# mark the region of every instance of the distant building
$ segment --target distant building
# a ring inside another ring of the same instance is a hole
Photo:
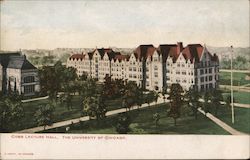
[[[0,53],[0,91],[1,91],[5,94],[12,91],[15,91],[25,96],[31,96],[40,91],[40,86],[37,67],[35,67],[27,60],[25,55],[21,55],[20,51],[15,53]]]
[[[210,53],[206,48],[199,44],[189,44],[184,48],[181,42],[176,43],[178,44],[169,44],[159,45],[158,49],[151,45],[141,45],[136,48],[134,52],[129,55],[123,55],[119,52],[115,52],[111,49],[96,49],[92,52],[89,53],[75,54],[70,57],[67,62],[67,66],[76,68],[79,76],[86,72],[91,78],[96,78],[101,82],[103,82],[106,75],[112,75],[112,79],[126,79],[130,81],[135,81],[140,86],[145,89],[161,91],[164,88],[174,83],[179,83],[186,90],[192,87],[199,91],[204,91],[212,88],[216,88],[218,84],[219,60],[217,56]]]

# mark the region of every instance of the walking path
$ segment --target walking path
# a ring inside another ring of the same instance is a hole
[[[69,120],[58,122],[56,123],[52,123],[54,124],[50,126],[46,126],[45,130],[52,129],[69,125],[73,123],[79,123],[81,121],[87,121],[89,120],[89,116],[86,116],[82,117]],[[40,132],[44,130],[44,126],[40,126],[38,127],[27,129],[22,130],[20,131],[15,132],[17,133],[31,133]],[[126,112],[126,108],[122,108],[120,109],[109,111],[106,114],[106,116],[114,115],[120,113]],[[160,104],[164,103],[164,102],[163,98],[160,98],[159,96],[157,103],[153,102],[149,104],[151,105]],[[143,105],[139,108],[145,108],[150,106],[146,103],[145,104],[141,104]],[[132,107],[131,107],[130,111],[138,109],[138,106],[134,106]],[[165,102],[168,102],[167,99]]]
[[[232,70],[234,72],[246,73],[250,73],[250,70]],[[220,72],[230,72],[232,71],[229,69],[220,69]]]
[[[30,102],[35,101],[46,99],[50,98],[48,97],[50,96],[44,96],[46,97],[32,98],[34,99],[21,100],[22,103]]]
[[[242,86],[232,86],[233,90],[239,91],[250,92],[250,87]],[[231,89],[231,85],[219,85],[220,88],[227,89]]]
[[[237,107],[246,108],[250,108],[250,104],[244,104],[238,103],[234,103],[234,106]],[[222,101],[219,102],[222,104],[226,104],[226,102]]]
[[[83,117],[77,118],[63,121],[54,123],[50,126],[46,126],[45,130],[52,129],[69,125],[73,123],[78,123],[81,121],[87,121],[89,120],[89,116],[85,116]],[[220,126],[222,124],[223,127],[222,128],[226,126],[226,130],[228,130],[228,129],[233,133],[242,133],[232,128],[220,120],[209,113],[207,113],[206,116],[210,118],[212,120],[217,124]],[[19,131],[15,132],[18,133],[31,133],[40,132],[44,130],[44,126],[41,126],[37,127],[26,129]],[[126,112],[126,108],[122,108],[120,109],[109,111],[106,113],[106,117],[107,116],[113,115],[121,113]],[[169,102],[169,100],[165,99],[165,102],[162,96],[161,95],[158,99],[157,103],[154,102],[150,103],[150,106],[152,105],[159,104],[167,102]],[[250,108],[250,104],[244,104],[234,103],[235,107],[237,107]],[[26,100],[25,99],[24,103],[27,102],[39,100],[49,98],[47,97],[40,97],[42,98],[38,98]],[[149,107],[149,105],[146,103],[141,105],[143,106],[139,107],[142,108]],[[138,106],[134,106],[129,110],[134,110],[138,109]],[[198,109],[199,111],[205,115],[204,111],[200,109]],[[199,100],[202,102],[205,100],[201,99]],[[221,104],[225,104],[225,102],[221,102]],[[212,116],[212,119],[211,118]],[[229,127],[231,128],[228,128]]]
[[[210,119],[218,125],[228,132],[233,135],[249,135],[247,134],[246,134],[242,132],[238,131],[225,123],[216,117],[214,116],[210,113],[206,113],[200,108],[197,110],[200,112]]]

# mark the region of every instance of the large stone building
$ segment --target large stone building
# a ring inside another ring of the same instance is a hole
[[[176,44],[166,44],[160,45],[157,48],[152,45],[141,45],[136,48],[134,52],[129,55],[123,55],[120,53],[115,52],[111,49],[96,49],[91,53],[74,54],[67,60],[67,66],[76,68],[79,76],[86,72],[90,77],[95,78],[102,82],[106,75],[112,75],[112,79],[126,79],[130,81],[134,81],[143,88],[151,90],[156,90],[160,91],[173,83],[179,83],[186,91],[191,87],[193,87],[199,91],[209,90],[218,86],[219,61],[217,56],[210,54],[206,47],[199,44],[190,44],[184,47],[180,41]]]
[[[38,75],[38,71],[36,67],[35,67],[27,60],[25,55],[21,55],[20,51],[15,53],[1,53],[0,56],[0,91],[1,91],[5,94],[12,91],[15,91],[25,96],[30,96],[34,95],[40,91],[40,85]]]

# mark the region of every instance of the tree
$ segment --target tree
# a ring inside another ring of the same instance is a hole
[[[43,66],[39,71],[39,75],[41,88],[41,92],[44,94],[49,95],[50,99],[56,99],[57,95],[58,92],[64,90],[62,91],[66,91],[66,88],[69,88],[69,82],[74,81],[77,79],[76,69],[72,67],[68,67],[68,68],[65,66],[59,61],[57,61],[54,66]]]
[[[70,110],[72,109],[72,95],[69,94],[69,93],[65,93],[60,96],[60,101],[62,105],[66,104],[67,109]]]
[[[100,119],[104,119],[105,117],[106,111],[107,113],[106,105],[102,99],[102,98],[95,95],[90,96],[92,97],[85,97],[83,101],[83,113],[86,113],[90,118],[90,119],[94,118],[97,119],[98,122]]]
[[[81,81],[86,81],[88,78],[88,73],[87,72],[83,72],[82,75],[81,75],[77,78]]]
[[[184,92],[182,87],[177,83],[173,83],[170,87],[170,91],[168,99],[170,100],[170,111],[168,112],[168,116],[172,117],[174,120],[174,124],[176,127],[176,121],[178,117],[179,119],[180,115],[180,110],[183,103],[183,97],[182,93]]]
[[[164,87],[163,88],[162,93],[163,97],[165,103],[166,100],[167,90],[167,86],[166,86]]]
[[[48,126],[53,124],[54,112],[55,108],[54,110],[54,105],[51,103],[45,105],[39,106],[39,108],[35,114],[35,115],[37,122],[38,125],[44,126],[44,131],[46,127],[48,124]]]
[[[159,96],[160,96],[158,92],[154,91],[153,92],[153,98],[155,102],[156,103],[157,103]]]
[[[217,89],[215,89],[212,91],[211,98],[211,103],[213,107],[214,105],[215,111],[215,116],[217,116],[217,113],[220,105],[221,105],[220,101],[223,101],[223,97],[221,91]]]
[[[40,84],[41,88],[41,92],[46,95],[49,95],[50,99],[56,99],[57,94],[60,88],[60,79],[55,73],[55,68],[51,66],[44,66],[39,70]]]
[[[1,132],[9,132],[11,131],[20,124],[19,121],[20,118],[24,116],[24,114],[21,101],[18,97],[14,97],[10,96],[11,97],[1,97],[0,102],[0,128]]]
[[[137,103],[137,99],[138,95],[137,94],[139,89],[136,83],[131,81],[130,81],[126,83],[125,86],[124,96],[122,97],[123,101],[122,104],[123,102],[123,106],[130,110],[132,106],[136,104]]]
[[[138,107],[138,109],[141,107],[144,102],[143,90],[140,88],[138,88],[136,95],[136,104]]]
[[[204,103],[203,104],[203,109],[205,113],[211,112],[210,111],[210,107],[211,105],[209,101],[211,101],[211,92],[210,91],[206,91],[204,95],[203,96]]]
[[[153,91],[151,91],[145,95],[145,101],[148,105],[149,107],[150,105],[150,103],[154,101],[155,101],[156,97],[155,99],[155,95]],[[157,98],[158,100],[158,97]]]
[[[156,128],[157,127],[160,119],[160,114],[159,113],[155,113],[154,115],[153,113],[153,117],[155,124]]]
[[[131,124],[131,120],[130,116],[126,113],[122,113],[124,114],[120,114],[118,117],[115,128],[116,128],[116,131],[120,134],[127,134],[130,130],[129,125]]]
[[[231,95],[228,95],[226,98],[225,103],[226,101],[226,106],[229,107],[231,107]],[[233,102],[236,103],[236,99],[234,98],[233,97]]]
[[[198,91],[197,92],[194,88],[190,88],[187,92],[186,91],[185,98],[188,100],[186,101],[188,106],[191,107],[193,114],[195,117],[195,119],[197,119],[197,115],[198,109],[201,105],[201,102],[199,100],[201,97]]]
[[[104,79],[105,79],[103,87],[103,94],[105,94],[106,98],[111,99],[113,99],[115,97],[120,97],[124,94],[125,86],[125,82],[121,79],[117,79],[113,80],[112,77],[113,76],[106,75]]]

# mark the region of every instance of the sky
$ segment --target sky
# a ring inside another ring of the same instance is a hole
[[[124,1],[118,0],[105,0],[101,1],[95,0],[91,1],[77,0],[55,0],[51,1],[45,0],[11,0],[1,2],[0,11],[1,25],[0,48],[2,50],[37,49],[72,48],[113,47],[136,47],[141,44],[152,44],[156,46],[160,44],[173,44],[181,41],[185,45],[193,43],[205,44],[211,46],[226,47],[224,46],[249,47],[249,0],[193,0],[189,1],[179,0],[137,0],[139,1],[129,0]]]

